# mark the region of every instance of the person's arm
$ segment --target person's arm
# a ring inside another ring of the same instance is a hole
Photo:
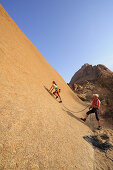
[[[52,85],[49,91],[52,91],[53,90],[53,86]]]

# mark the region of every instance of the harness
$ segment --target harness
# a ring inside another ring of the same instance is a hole
[[[99,108],[101,103],[99,99],[98,98],[96,104],[98,107],[98,101],[99,103]]]

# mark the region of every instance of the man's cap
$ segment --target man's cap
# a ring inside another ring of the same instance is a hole
[[[93,94],[93,96],[99,97],[99,95],[97,94]]]

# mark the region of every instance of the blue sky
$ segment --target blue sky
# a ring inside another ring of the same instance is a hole
[[[74,73],[84,64],[87,63],[94,65],[103,64],[113,71],[113,0],[4,0],[0,0],[0,2],[9,14],[20,28],[32,42],[42,54],[45,58],[59,73],[63,77],[66,82],[69,82]]]

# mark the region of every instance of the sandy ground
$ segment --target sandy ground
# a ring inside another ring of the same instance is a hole
[[[81,110],[86,106],[71,90],[64,81],[60,75],[56,72],[52,66],[50,66],[40,53],[13,21],[1,5],[0,8],[0,135],[0,170],[8,170],[21,169],[36,170],[40,169],[51,170],[63,169],[70,170],[86,170],[100,169],[104,164],[105,168],[112,168],[112,162],[105,160],[108,164],[102,161],[94,161],[99,159],[101,154],[95,151],[93,147],[83,139],[83,136],[92,134],[90,123],[83,124],[80,120],[80,118],[85,112],[78,113],[74,113]],[[50,88],[52,80],[55,80],[61,89],[61,96],[64,103],[60,103],[55,98],[48,93],[47,89]]]

